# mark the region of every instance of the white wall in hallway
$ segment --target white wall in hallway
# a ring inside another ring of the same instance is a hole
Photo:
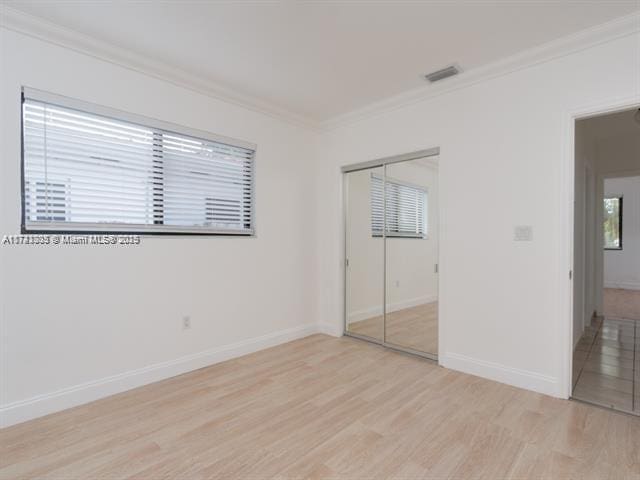
[[[598,172],[602,175],[615,176],[629,174],[637,174],[640,170],[640,124],[636,133],[632,134],[628,132],[599,140],[597,148],[598,164]]]
[[[584,121],[577,121],[575,131],[575,180],[574,193],[575,197],[574,208],[574,267],[573,271],[574,285],[573,312],[573,344],[576,345],[596,308],[596,300],[594,295],[596,254],[595,244],[601,242],[596,242],[595,222],[596,218],[595,200],[597,195],[597,143]]]
[[[604,188],[605,196],[623,196],[623,237],[622,250],[605,250],[604,255],[604,284],[606,288],[622,288],[640,290],[640,175],[620,178],[608,178],[604,180]]]

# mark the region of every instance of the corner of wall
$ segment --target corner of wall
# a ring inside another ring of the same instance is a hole
[[[474,358],[459,354],[448,352],[440,355],[439,362],[443,367],[507,384],[516,387],[534,391],[543,394],[559,398],[567,398],[566,394],[562,392],[560,384],[557,378],[529,371],[511,367],[497,363]]]

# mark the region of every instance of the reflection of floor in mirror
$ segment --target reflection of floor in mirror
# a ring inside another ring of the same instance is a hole
[[[438,302],[433,302],[387,313],[386,338],[387,343],[423,352],[434,354],[438,354]],[[372,318],[350,323],[347,331],[381,340],[384,335],[384,324],[382,315]]]

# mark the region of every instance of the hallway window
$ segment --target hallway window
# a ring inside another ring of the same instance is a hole
[[[622,250],[622,212],[623,200],[621,196],[617,196],[615,197],[608,197],[604,199],[604,246],[606,250]]]

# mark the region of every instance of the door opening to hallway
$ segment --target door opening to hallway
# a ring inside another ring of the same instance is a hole
[[[636,108],[576,121],[575,163],[573,326],[574,338],[572,398],[630,413],[640,415],[640,125]]]

